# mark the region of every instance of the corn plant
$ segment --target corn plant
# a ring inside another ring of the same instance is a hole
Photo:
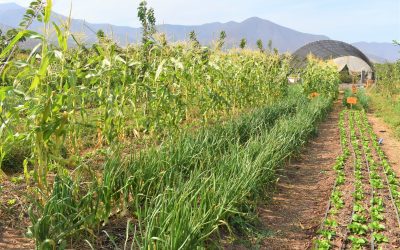
[[[307,59],[308,62],[306,67],[301,75],[303,85],[304,93],[308,95],[313,93],[317,93],[326,96],[330,96],[336,98],[339,90],[338,85],[340,81],[336,66],[332,63],[319,60],[310,55]]]
[[[241,211],[240,207],[264,188],[265,184],[276,182],[275,170],[291,155],[298,151],[330,108],[333,98],[317,98],[311,101],[295,87],[289,89],[287,80],[290,56],[246,50],[222,51],[226,33],[221,32],[218,48],[202,48],[192,33],[190,42],[170,44],[164,39],[156,40],[154,11],[144,1],[139,5],[138,14],[143,26],[143,43],[122,48],[104,33],[99,33],[99,42],[87,48],[81,44],[75,48],[69,48],[68,40],[75,39],[70,30],[70,19],[60,25],[49,21],[53,1],[46,1],[42,15],[43,35],[22,29],[0,54],[0,59],[7,58],[20,38],[28,36],[39,44],[28,54],[1,64],[4,69],[0,91],[0,163],[18,143],[28,146],[30,153],[23,162],[32,205],[29,214],[32,223],[29,232],[39,249],[66,248],[69,240],[81,234],[88,238],[111,217],[122,210],[138,217],[137,232],[132,232],[137,247],[186,248],[203,245],[209,236],[218,230],[222,223]],[[51,33],[56,35],[56,45],[50,42]]]

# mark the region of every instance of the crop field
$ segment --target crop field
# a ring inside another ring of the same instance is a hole
[[[400,181],[396,169],[382,147],[382,143],[369,120],[367,91],[357,90],[358,106],[343,106],[341,100],[355,94],[348,91],[343,94],[339,92],[339,74],[334,63],[309,56],[305,68],[292,69],[292,55],[266,50],[258,42],[259,50],[246,49],[244,39],[239,48],[225,49],[226,33],[222,30],[213,46],[201,47],[194,30],[187,41],[169,43],[164,34],[156,33],[154,12],[143,0],[138,9],[138,16],[142,24],[142,43],[122,47],[101,31],[97,31],[97,41],[91,45],[82,44],[71,32],[69,22],[58,24],[51,21],[52,1],[38,1],[32,2],[21,23],[22,28],[4,46],[0,47],[0,249],[234,249],[238,247],[272,249],[265,241],[280,234],[272,227],[275,216],[266,217],[260,216],[282,191],[279,187],[288,167],[309,157],[316,178],[327,180],[324,184],[332,193],[321,193],[316,185],[309,190],[320,195],[322,209],[313,212],[313,221],[319,222],[307,229],[307,249],[400,249]],[[340,120],[333,128],[339,135],[331,147],[340,147],[341,154],[328,156],[323,166],[318,165],[320,155],[305,155],[305,150],[313,146],[312,142],[324,137],[319,127],[333,116]],[[17,47],[21,39],[32,39],[38,45],[26,52]],[[43,33],[37,33],[27,28],[35,20],[43,24]],[[288,77],[297,74],[302,76],[300,84],[289,84]],[[375,89],[375,95],[386,93],[383,89]],[[315,202],[305,197],[298,197],[299,201]],[[303,231],[307,228],[300,222]]]
[[[350,111],[346,110],[341,112],[339,125],[342,154],[338,157],[334,168],[336,172],[336,179],[326,216],[320,231],[320,237],[317,243],[318,249],[329,249],[333,247],[344,249],[357,249],[364,247],[374,249],[395,249],[399,247],[399,238],[400,220],[399,213],[400,203],[399,180],[387,160],[385,155],[379,145],[378,139],[369,124],[364,111]]]

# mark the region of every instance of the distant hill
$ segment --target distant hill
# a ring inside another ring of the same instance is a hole
[[[372,54],[370,54],[364,51],[363,53],[369,58],[372,63],[380,63],[391,62],[393,61],[389,61],[389,60],[382,57],[377,56]]]
[[[320,35],[315,35],[299,32],[259,18],[255,17],[246,20],[240,23],[236,22],[220,23],[212,23],[194,26],[174,25],[167,24],[156,26],[160,32],[165,32],[170,41],[186,40],[190,31],[194,30],[197,34],[199,41],[204,45],[209,45],[218,38],[219,34],[223,29],[227,35],[226,47],[232,47],[237,46],[242,38],[246,38],[248,42],[249,47],[255,48],[257,39],[262,39],[266,46],[269,40],[272,39],[272,45],[282,51],[293,51],[305,44],[314,41],[324,39],[328,39],[328,37]],[[90,43],[96,41],[95,32],[100,29],[104,30],[108,34],[112,34],[112,36],[124,46],[127,42],[132,43],[139,41],[141,32],[140,28],[136,28],[106,24],[93,24],[77,19],[71,19],[71,31],[74,33],[79,33],[85,36],[85,42]],[[0,22],[11,27],[17,27],[21,18],[25,12],[25,8],[13,3],[0,4]],[[65,16],[53,12],[52,21],[59,22],[67,19]],[[31,27],[32,30],[39,31],[43,28],[40,23],[34,22]]]
[[[199,40],[202,44],[209,44],[218,38],[220,31],[224,30],[227,35],[227,40],[226,42],[228,47],[237,47],[241,39],[246,37],[249,47],[254,48],[256,47],[256,40],[261,39],[264,43],[265,48],[270,40],[272,41],[272,46],[283,52],[288,51],[292,52],[309,42],[330,38],[320,35],[316,35],[299,32],[260,18],[253,17],[240,22],[216,23],[212,23],[196,26],[170,25],[165,25],[159,26],[159,30],[166,33],[173,40],[182,40],[187,38],[189,32],[193,30],[196,32]]]
[[[198,39],[202,45],[211,45],[214,40],[218,39],[219,34],[223,29],[227,35],[225,48],[237,47],[242,38],[246,38],[250,48],[255,48],[257,39],[262,39],[266,48],[269,40],[272,40],[272,46],[282,52],[292,52],[304,45],[313,41],[330,39],[327,36],[321,35],[308,34],[291,29],[257,17],[253,17],[240,22],[233,22],[221,23],[217,22],[194,26],[176,25],[167,24],[157,26],[158,31],[166,33],[169,41],[176,41],[187,40],[190,32],[194,30],[197,34]],[[124,26],[117,26],[109,24],[92,24],[79,19],[71,19],[71,31],[83,42],[90,44],[96,41],[96,32],[101,29],[111,36],[122,45],[129,43],[136,43],[140,41],[141,29]],[[389,61],[394,61],[399,58],[398,48],[389,43],[370,43],[361,42],[353,44],[370,57],[374,61],[378,62]],[[17,27],[26,9],[14,3],[5,3],[0,5],[0,29],[6,30],[12,27]],[[53,12],[52,21],[57,23],[65,21],[67,17]],[[42,23],[34,22],[29,28],[38,32],[42,31]],[[31,46],[31,42],[26,46]]]
[[[3,34],[9,29],[13,27],[8,26],[4,24],[0,23],[0,30],[2,30]]]
[[[362,51],[367,54],[370,54],[385,60],[392,62],[400,59],[400,47],[390,43],[379,43],[371,42],[373,43],[363,42],[359,42],[357,43],[353,43],[353,45]]]

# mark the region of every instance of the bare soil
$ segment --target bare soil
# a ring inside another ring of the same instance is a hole
[[[28,220],[26,212],[28,204],[25,199],[26,185],[16,181],[9,181],[13,178],[10,176],[5,180],[1,180],[2,190],[0,194],[0,249],[34,249],[34,242],[31,240],[25,237],[26,229],[28,226]]]
[[[312,140],[304,149],[300,157],[286,166],[282,172],[283,175],[277,185],[277,190],[271,203],[258,209],[264,225],[272,232],[272,236],[267,237],[262,244],[262,249],[311,249],[313,240],[319,228],[326,211],[332,189],[335,179],[335,174],[332,168],[335,163],[337,156],[341,154],[340,139],[338,124],[339,112],[341,108],[338,102],[326,121],[319,126],[319,132],[317,137]]]
[[[396,173],[399,178],[400,176],[400,141],[395,138],[394,134],[391,129],[382,119],[377,117],[373,114],[368,114],[368,119],[373,128],[374,131],[378,138],[383,138],[382,148],[388,158],[389,162],[393,169]]]
[[[347,236],[348,232],[347,226],[351,221],[353,209],[353,195],[354,191],[355,177],[354,173],[355,163],[354,155],[352,152],[350,157],[349,156],[345,163],[344,168],[345,177],[346,181],[342,185],[336,186],[336,190],[338,190],[343,195],[342,197],[344,204],[342,209],[338,209],[337,213],[327,214],[327,218],[333,220],[337,221],[338,225],[336,233],[337,237],[335,237],[332,243],[332,248],[336,249],[340,247],[344,244],[344,240]],[[352,146],[351,141],[350,131],[347,129],[346,131],[347,145],[351,147]],[[349,126],[348,115],[345,118],[345,127],[348,128]],[[331,208],[334,206],[331,204]]]
[[[396,208],[391,199],[389,188],[383,188],[381,189],[376,189],[375,197],[378,197],[382,199],[384,204],[385,208],[383,212],[384,220],[382,223],[385,225],[385,230],[381,233],[388,238],[389,242],[380,244],[381,249],[399,249],[400,245],[400,229],[396,212]],[[374,159],[379,165],[377,172],[381,178],[381,179],[386,187],[389,186],[386,180],[384,169],[376,151],[373,146],[371,141],[370,143],[370,147],[372,151]]]

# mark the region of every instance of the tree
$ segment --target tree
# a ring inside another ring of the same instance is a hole
[[[239,45],[241,49],[244,49],[246,46],[247,42],[245,38],[242,38],[240,42],[240,45]]]
[[[115,49],[120,49],[116,42],[111,38],[107,36],[107,34],[101,29],[100,29],[96,32],[96,36],[98,40],[98,44],[104,46],[112,46],[114,50]],[[93,44],[94,47],[96,47],[96,44]]]
[[[4,49],[11,40],[17,35],[19,31],[16,29],[11,29],[6,32],[7,33],[3,35],[3,32],[0,28],[0,52]],[[27,38],[23,37],[18,41],[23,42],[27,40],[25,39]]]
[[[144,44],[148,44],[151,40],[152,36],[155,34],[156,30],[155,26],[156,20],[154,13],[154,9],[152,8],[148,8],[147,5],[147,1],[143,0],[140,4],[138,8],[138,17],[142,25],[142,43]]]
[[[194,30],[192,30],[189,34],[189,38],[194,47],[198,47],[196,48],[200,47],[200,44],[197,38],[197,36]]]
[[[217,46],[217,50],[221,50],[225,43],[226,36],[226,32],[225,31],[221,31],[220,34],[219,41],[218,39]]]
[[[99,29],[96,34],[96,36],[99,41],[105,38],[105,34],[103,30],[101,29]]]
[[[6,40],[5,36],[2,35],[2,33],[3,33],[1,29],[0,30],[0,52],[3,50],[6,44]]]
[[[268,47],[270,53],[272,50],[272,41],[270,38],[268,42]]]
[[[156,19],[154,13],[154,8],[147,8],[147,1],[143,0],[139,5],[137,11],[138,11],[137,15],[142,25],[142,41],[143,47],[141,51],[141,55],[142,59],[141,59],[143,63],[140,69],[140,73],[139,77],[140,81],[144,81],[146,73],[150,64],[149,59],[149,53],[154,43],[153,35],[156,33],[155,22],[156,24]],[[145,101],[145,114],[148,114],[149,110],[148,102]],[[150,97],[151,93],[148,87],[145,96],[146,100]]]
[[[12,40],[19,32],[17,29],[11,29],[6,32],[6,37],[5,35],[7,42],[8,42]],[[24,42],[26,41],[26,37],[21,37],[23,38],[20,38],[19,42]]]
[[[259,51],[263,53],[264,51],[263,43],[261,39],[258,39],[257,42],[257,46],[259,50]]]

